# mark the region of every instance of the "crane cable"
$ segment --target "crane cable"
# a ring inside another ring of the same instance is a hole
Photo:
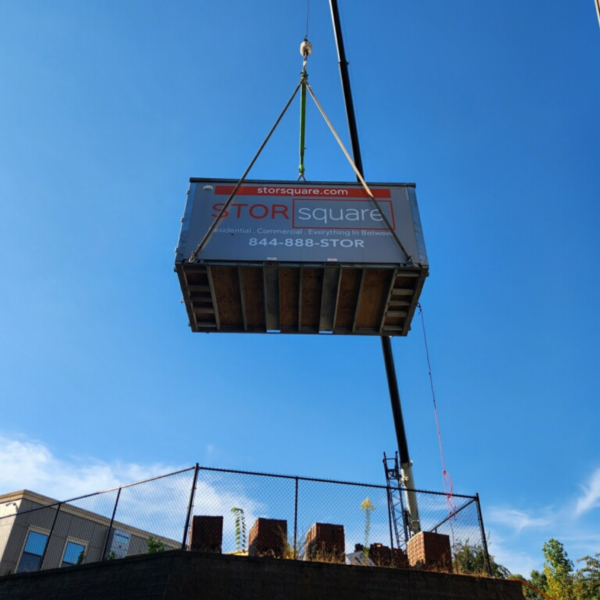
[[[422,307],[419,302],[417,305],[421,319],[424,342],[429,377],[433,403],[436,426],[441,460],[443,472],[443,482],[448,510],[448,514],[456,519],[457,508],[453,496],[453,482],[451,477],[446,468],[440,427],[434,386],[426,332],[424,316]]]

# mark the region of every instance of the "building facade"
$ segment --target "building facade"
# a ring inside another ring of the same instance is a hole
[[[61,503],[53,499],[28,490],[0,495],[0,575],[69,566],[85,563],[116,559],[160,549],[181,549],[181,542],[159,536],[68,503]]]

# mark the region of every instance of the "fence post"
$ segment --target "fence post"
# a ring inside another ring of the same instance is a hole
[[[483,549],[484,549],[486,565],[488,571],[488,575],[491,577],[493,575],[491,565],[487,543],[483,522],[480,504],[479,494],[477,493],[475,497],[476,499],[478,518],[481,532]]]
[[[58,515],[62,505],[62,503],[59,503],[56,510],[50,530],[47,541],[45,545],[41,560],[40,565],[38,570],[42,570],[43,565],[52,536],[54,530]]]
[[[185,550],[186,548],[187,539],[189,526],[195,493],[199,469],[199,465],[200,464],[196,463],[194,473],[193,481],[191,489],[189,502],[185,524],[184,529],[182,544],[182,550]]]
[[[388,506],[388,513],[390,536],[390,552],[391,564],[394,568],[395,564],[395,558],[393,537],[392,512],[391,493],[388,482],[387,492]]]
[[[122,488],[119,488],[117,494],[108,530],[103,550],[101,558],[101,562],[102,561],[106,560],[106,554],[111,533],[113,526],[117,508]]]
[[[298,496],[299,478],[295,476],[295,495],[294,518],[294,544],[293,553],[294,559],[297,559],[297,529],[298,507]]]

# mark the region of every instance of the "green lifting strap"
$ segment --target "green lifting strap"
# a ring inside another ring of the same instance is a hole
[[[307,82],[306,82],[308,75],[305,69],[301,73],[301,94],[300,117],[300,145],[299,150],[300,152],[299,179],[305,179],[304,153],[305,151],[305,136],[306,114],[306,89]]]

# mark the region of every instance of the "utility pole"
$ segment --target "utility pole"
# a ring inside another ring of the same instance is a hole
[[[409,514],[409,528],[413,534],[420,532],[420,523],[416,495],[413,491],[415,486],[404,423],[391,344],[389,336],[382,336],[381,341],[393,416],[400,459],[400,466],[403,482],[407,488],[412,488],[406,491],[407,510]],[[330,0],[330,5],[336,43],[342,85],[354,162],[359,172],[364,178],[364,173],[349,76],[348,65],[346,58],[338,7],[337,0]],[[597,4],[600,0],[596,0]]]

